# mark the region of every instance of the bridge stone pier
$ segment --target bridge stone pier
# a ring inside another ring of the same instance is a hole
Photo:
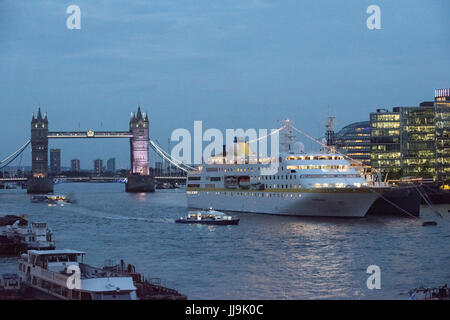
[[[47,114],[42,115],[39,107],[36,118],[33,113],[31,124],[32,175],[32,178],[28,180],[27,193],[46,193],[53,192],[53,178],[49,176],[48,163],[48,140],[51,139],[110,138],[128,138],[130,141],[130,153],[131,169],[127,177],[127,181],[125,189],[128,192],[155,192],[154,176],[150,175],[149,164],[149,121],[146,113],[141,112],[139,105],[136,115],[132,112],[129,127],[129,131],[107,131],[95,132],[92,130],[81,132],[50,132],[49,130]]]

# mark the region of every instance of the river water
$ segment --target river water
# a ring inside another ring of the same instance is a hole
[[[148,194],[125,194],[123,184],[72,183],[55,185],[55,193],[74,193],[78,203],[52,207],[45,204],[33,204],[24,190],[0,190],[0,214],[27,214],[30,221],[47,222],[53,233],[58,249],[69,248],[87,252],[86,261],[91,265],[102,266],[106,260],[124,261],[135,265],[137,271],[153,278],[161,278],[163,284],[176,289],[191,299],[408,299],[407,290],[420,286],[439,286],[450,282],[450,205],[436,207],[444,216],[440,219],[427,208],[422,208],[422,216],[439,222],[437,227],[422,227],[420,222],[411,219],[398,217],[368,217],[360,219],[337,219],[270,216],[253,214],[237,214],[241,219],[239,226],[208,226],[176,224],[174,220],[187,213],[184,190],[161,190]],[[381,270],[381,289],[368,290],[366,283],[369,276],[366,272],[369,265],[378,265]],[[16,271],[18,258],[0,258],[0,273]]]

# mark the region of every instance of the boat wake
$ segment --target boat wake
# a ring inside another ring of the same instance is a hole
[[[138,221],[143,221],[153,223],[174,223],[175,221],[174,219],[164,218],[147,218],[135,217],[131,217],[115,215],[114,216],[108,215],[110,216],[103,216],[102,218],[113,220],[119,220]]]
[[[94,210],[87,208],[84,210],[79,210],[73,211],[74,214],[87,216],[93,218],[97,218],[111,220],[134,221],[138,221],[150,223],[175,223],[175,219],[160,217],[137,217],[127,216],[119,214]],[[71,209],[66,211],[72,211]]]

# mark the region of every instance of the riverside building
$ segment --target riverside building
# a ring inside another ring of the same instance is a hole
[[[434,102],[435,118],[436,146],[436,174],[438,180],[449,182],[450,180],[450,89],[437,89],[435,92],[435,100]]]
[[[450,89],[436,89],[435,94],[435,101],[423,102],[418,106],[407,106],[395,107],[390,111],[383,109],[379,109],[374,113],[370,113],[371,143],[371,152],[370,163],[372,168],[381,170],[384,174],[388,174],[388,178],[413,177],[433,178],[439,181],[450,181]]]
[[[351,158],[356,160],[365,166],[370,166],[371,156],[371,134],[370,121],[365,121],[363,122],[358,122],[350,124],[343,128],[337,133],[335,137],[335,141],[336,147],[339,152],[344,154]]]

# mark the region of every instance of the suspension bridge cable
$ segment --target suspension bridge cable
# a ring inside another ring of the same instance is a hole
[[[196,170],[195,168],[190,166],[183,163],[177,159],[174,158],[170,155],[157,144],[154,141],[150,140],[150,143],[153,148],[157,153],[162,154],[167,158],[169,158],[179,166],[185,167],[189,170]]]
[[[164,155],[165,154],[158,152],[155,148],[155,152],[156,150],[160,155],[162,157],[167,161],[176,167],[183,171],[187,173],[188,172],[191,170],[188,170],[180,166],[174,162],[168,157]]]
[[[155,143],[151,140],[150,139],[150,144],[155,151],[156,152],[164,159],[176,167],[185,172],[190,172],[188,171],[197,170],[194,168],[189,166],[182,163],[175,159],[174,159],[163,150]],[[174,161],[176,160],[177,162]]]
[[[158,153],[164,154],[167,157],[171,158],[172,160],[173,161],[180,164],[181,165],[185,165],[182,162],[176,159],[174,159],[164,150],[155,142],[153,140],[149,140],[150,143],[153,149]]]
[[[26,147],[30,144],[31,140],[29,140],[17,150],[6,158],[4,160],[0,161],[0,169],[5,167],[7,166],[19,156],[24,151]]]
[[[4,160],[0,161],[1,165],[2,164],[5,162],[9,161],[9,159],[14,157],[21,153],[28,145],[31,141],[29,140],[17,150],[6,158]]]

